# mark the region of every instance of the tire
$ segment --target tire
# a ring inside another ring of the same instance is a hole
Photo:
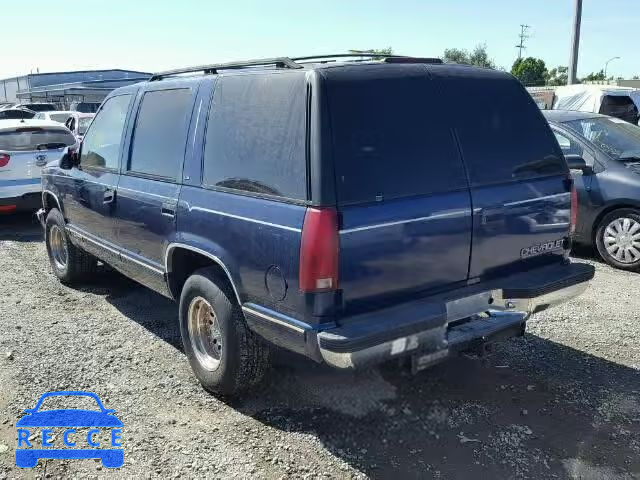
[[[630,271],[640,271],[640,211],[633,209],[620,209],[609,213],[602,219],[596,232],[596,245],[599,254],[604,261],[615,268]]]
[[[92,256],[74,245],[69,239],[66,230],[66,223],[59,209],[53,208],[48,213],[45,224],[45,242],[51,266],[55,275],[62,283],[69,284],[73,284],[78,283],[96,270],[97,260]],[[59,254],[62,249],[63,253]]]
[[[243,314],[225,280],[221,279],[216,269],[208,267],[197,270],[187,279],[181,293],[179,308],[179,321],[184,350],[195,375],[205,389],[214,394],[225,396],[233,396],[258,384],[263,378],[270,365],[271,353],[268,345],[248,328]]]

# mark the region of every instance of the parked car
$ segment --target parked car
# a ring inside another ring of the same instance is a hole
[[[33,118],[35,119],[48,120],[52,120],[60,123],[65,124],[69,117],[75,113],[71,111],[61,111],[55,110],[53,111],[45,111],[37,112]]]
[[[26,103],[20,103],[15,105],[15,108],[26,108],[35,112],[45,111],[49,111],[58,110],[56,105],[52,103],[32,102]]]
[[[8,120],[23,119],[29,119],[33,118],[36,114],[36,112],[30,110],[25,108],[21,108],[9,108],[0,110],[0,120],[5,120],[10,119]]]
[[[74,134],[78,140],[78,141],[82,141],[83,137],[95,115],[94,113],[90,113],[72,112],[71,114],[65,122],[65,124]]]
[[[523,334],[528,315],[580,294],[594,275],[593,265],[569,262],[570,235],[576,207],[569,170],[547,123],[522,85],[509,74],[427,59],[392,57],[384,61],[311,63],[313,59],[284,58],[191,68],[154,75],[149,81],[117,89],[106,98],[85,136],[80,149],[43,171],[43,208],[37,213],[45,229],[46,245],[53,272],[64,283],[80,282],[95,270],[97,258],[156,291],[179,302],[179,320],[184,349],[197,378],[209,392],[231,395],[259,381],[269,363],[270,343],[339,368],[358,368],[407,355],[415,371],[488,341]],[[472,109],[474,116],[455,114]]]
[[[610,85],[593,85],[575,84],[557,87],[554,94],[553,109],[562,110],[571,110],[603,114],[619,118],[635,125],[640,121],[640,90],[628,87],[621,87]]]
[[[572,169],[579,200],[578,218],[575,239],[577,243],[595,246],[603,259],[612,266],[626,270],[640,270],[640,128],[617,118],[592,113],[554,110],[544,113]]]
[[[40,173],[43,166],[49,162],[60,160],[67,148],[76,144],[75,136],[62,124],[49,120],[5,120],[0,122],[0,213],[14,212],[20,210],[37,210],[41,205],[41,177]]]

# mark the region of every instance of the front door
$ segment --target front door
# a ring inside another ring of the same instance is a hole
[[[70,172],[72,180],[68,186],[68,191],[64,192],[65,212],[70,232],[79,236],[87,243],[87,250],[94,251],[94,247],[98,247],[108,252],[113,252],[116,241],[116,225],[114,209],[118,202],[117,187],[119,176],[119,167],[123,141],[123,135],[132,95],[126,94],[109,98],[101,107],[81,145],[79,166]]]

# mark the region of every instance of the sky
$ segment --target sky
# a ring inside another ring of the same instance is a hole
[[[497,65],[509,70],[517,56],[515,45],[519,42],[520,24],[530,24],[524,55],[542,58],[549,69],[568,64],[572,29],[574,0],[447,0],[324,0],[317,2],[298,0],[84,0],[77,2],[55,2],[48,0],[32,0],[28,2],[10,1],[2,2],[0,13],[2,20],[2,40],[0,44],[0,78],[40,72],[111,68],[119,68],[150,72],[184,66],[266,57],[340,53],[348,50],[392,47],[396,54],[420,56],[441,56],[445,48],[471,48],[483,42]],[[584,0],[578,71],[578,77],[602,69],[610,57],[621,57],[609,63],[608,74],[629,78],[640,73],[640,0]]]

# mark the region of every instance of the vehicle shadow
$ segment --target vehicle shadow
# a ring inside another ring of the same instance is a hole
[[[0,241],[36,242],[43,241],[43,233],[42,228],[34,214],[30,212],[25,213],[9,214],[4,214],[0,216]]]
[[[287,432],[296,432],[313,435],[336,457],[369,476],[379,478],[422,478],[441,475],[446,478],[632,478],[630,472],[640,474],[640,373],[635,369],[619,365],[534,335],[499,345],[495,355],[486,360],[457,358],[414,376],[392,363],[375,370],[354,373],[335,371],[301,359],[273,370],[269,383],[260,394],[232,404],[236,408],[269,426]]]
[[[524,338],[513,339],[496,346],[495,353],[487,358],[467,357],[456,358],[413,376],[395,363],[362,372],[338,371],[293,354],[278,352],[275,365],[261,389],[240,399],[226,401],[230,406],[268,426],[289,434],[305,434],[318,441],[333,461],[343,462],[368,476],[382,478],[629,478],[640,473],[640,373],[637,369],[618,364],[528,333]],[[125,315],[182,352],[176,304],[114,273],[123,279],[106,299]],[[292,452],[283,450],[278,454],[288,458]],[[113,289],[114,279],[104,280]],[[311,457],[308,472],[314,472]]]

